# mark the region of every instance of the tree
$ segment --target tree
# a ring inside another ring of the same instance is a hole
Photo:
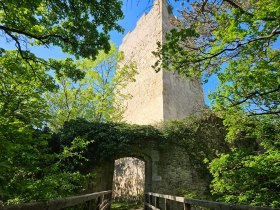
[[[234,0],[204,0],[191,2],[191,8],[187,7],[180,11],[181,17],[172,21],[178,28],[172,30],[166,37],[166,42],[154,53],[161,60],[154,65],[159,70],[163,68],[170,71],[176,71],[185,76],[203,77],[205,83],[210,75],[216,74],[220,82],[220,86],[209,96],[212,100],[212,108],[224,119],[224,123],[228,129],[227,139],[231,141],[239,139],[257,139],[263,148],[238,155],[241,149],[233,151],[210,164],[210,169],[215,178],[213,182],[213,193],[218,193],[224,183],[229,184],[224,187],[233,190],[222,190],[224,198],[228,195],[227,201],[240,202],[255,205],[265,205],[278,206],[279,203],[269,202],[278,198],[274,192],[279,191],[279,180],[273,180],[266,176],[269,167],[264,163],[257,170],[247,165],[266,162],[276,164],[273,176],[279,176],[279,163],[280,155],[279,146],[280,138],[279,134],[280,126],[280,75],[279,71],[280,51],[277,43],[280,34],[279,21],[279,1],[275,0],[271,1],[266,0],[254,1],[248,0],[244,1]],[[250,185],[251,191],[242,189],[243,180],[254,179],[259,174],[263,174],[273,185],[265,184],[263,179],[258,179]],[[230,162],[233,158],[236,162],[241,161],[240,167],[231,167]],[[272,188],[270,196],[266,197],[265,190]],[[235,180],[239,173],[244,173],[242,179]],[[260,194],[258,201],[252,199]],[[258,191],[261,185],[263,190]],[[224,161],[227,156],[228,160]]]
[[[1,175],[0,196],[4,195],[8,196],[9,191],[7,191],[5,187],[16,176],[26,175],[28,171],[36,170],[36,164],[33,164],[41,157],[47,143],[45,134],[40,135],[38,136],[35,128],[42,128],[48,116],[48,111],[45,101],[42,96],[42,93],[47,89],[52,89],[56,86],[42,86],[40,80],[33,78],[33,71],[21,58],[16,56],[17,52],[13,51],[6,51],[1,52],[0,63],[0,140],[1,141],[0,148],[0,162],[8,167],[0,167],[0,171]],[[44,67],[38,64],[37,69],[37,77],[43,77],[45,81],[49,83],[48,80],[53,81],[50,76],[46,77]],[[1,188],[5,188],[3,191],[2,192]]]
[[[210,164],[210,171],[213,176],[212,185],[212,191],[214,195],[218,197],[218,200],[230,203],[235,203],[248,204],[256,206],[268,206],[276,208],[280,206],[279,199],[280,201],[279,192],[279,151],[271,151],[256,155],[243,148],[236,149],[235,147],[230,153],[221,155],[220,158],[214,159]]]
[[[10,203],[16,203],[27,202],[33,200],[54,198],[60,196],[72,195],[79,192],[81,188],[81,182],[85,177],[77,171],[71,170],[60,163],[70,158],[74,162],[82,158],[82,152],[89,141],[77,140],[73,141],[69,146],[65,147],[57,153],[52,153],[49,144],[49,140],[51,136],[51,131],[45,127],[50,118],[47,102],[42,95],[48,90],[55,90],[56,87],[51,76],[45,74],[45,67],[42,65],[38,65],[35,79],[34,74],[30,66],[20,57],[16,57],[17,51],[3,51],[0,57],[0,140],[0,200]],[[43,78],[46,84],[54,84],[46,88],[38,78]]]
[[[0,187],[1,199],[16,198],[14,202],[19,202],[53,196],[59,182],[63,180],[66,187],[70,186],[67,190],[59,189],[60,194],[73,192],[74,188],[70,181],[77,180],[78,175],[66,169],[60,174],[58,164],[64,153],[74,156],[78,153],[69,151],[72,147],[68,147],[68,152],[62,151],[62,154],[54,154],[50,156],[48,144],[50,133],[45,126],[49,119],[49,112],[46,100],[42,95],[47,91],[54,91],[57,87],[54,79],[47,73],[53,70],[58,78],[67,76],[75,81],[83,78],[85,74],[76,64],[73,58],[67,58],[62,60],[38,58],[32,51],[32,46],[51,47],[56,46],[62,49],[62,51],[80,58],[80,57],[94,59],[100,50],[110,51],[109,34],[110,30],[122,31],[122,29],[116,22],[123,17],[121,9],[122,1],[115,0],[110,2],[96,0],[90,1],[62,1],[58,0],[48,1],[37,0],[33,1],[16,1],[2,0],[0,4],[0,29],[2,33],[2,41],[15,44],[15,50],[0,48],[0,129]],[[49,189],[45,195],[38,193],[38,189]],[[47,168],[51,165],[55,166]]]
[[[85,78],[75,83],[73,80],[65,77],[57,78],[57,82],[59,85],[59,89],[54,92],[48,92],[45,96],[49,105],[51,118],[50,121],[50,127],[55,131],[62,127],[65,122],[72,119],[83,118],[89,121],[121,121],[124,108],[120,101],[130,96],[122,93],[121,90],[127,86],[127,84],[134,81],[134,77],[136,73],[136,67],[134,63],[126,64],[120,66],[123,60],[123,53],[118,52],[115,45],[111,43],[111,49],[107,55],[105,51],[100,52],[94,61],[87,59],[77,61],[77,64],[85,74]]]
[[[13,51],[6,51],[1,53],[0,62],[1,66],[0,73],[0,123],[1,155],[2,161],[10,159],[6,156],[6,152],[11,150],[10,146],[15,143],[24,142],[24,138],[29,138],[31,134],[29,131],[33,129],[33,127],[41,128],[48,117],[47,105],[42,95],[47,89],[54,89],[55,85],[47,87],[42,86],[40,81],[35,79],[30,79],[33,75],[31,68],[22,59],[15,56],[17,52]],[[37,76],[40,77],[43,75],[45,81],[52,80],[51,76],[45,77],[44,67],[37,65]]]
[[[162,62],[155,63],[157,67],[162,67],[167,70],[173,71],[177,71],[185,76],[199,76],[203,75],[205,80],[212,74],[216,73],[221,83],[217,90],[212,94],[213,106],[224,114],[228,113],[231,116],[246,124],[248,119],[258,120],[268,117],[275,121],[279,116],[280,112],[279,102],[280,78],[278,69],[280,52],[273,45],[279,36],[280,32],[279,27],[279,15],[277,11],[279,5],[279,1],[267,1],[263,0],[256,3],[252,1],[247,1],[242,4],[238,1],[227,0],[211,1],[206,0],[192,2],[192,10],[185,9],[181,11],[181,15],[182,19],[177,19],[173,22],[184,29],[180,30],[173,29],[167,37],[167,42],[163,44],[162,49],[155,54],[160,58]],[[233,125],[237,121],[232,121],[226,117],[228,124]],[[232,128],[232,134],[237,134],[237,129]],[[245,115],[240,114],[242,111]]]
[[[120,32],[124,30],[115,22],[124,17],[121,10],[122,2],[118,0],[110,1],[101,1],[95,0],[90,2],[69,0],[64,1],[60,0],[46,1],[40,0],[23,2],[18,0],[13,1],[3,0],[0,3],[1,14],[0,17],[0,28],[7,42],[14,42],[19,55],[33,70],[36,74],[36,65],[43,64],[49,69],[50,68],[56,71],[58,74],[64,70],[68,76],[74,79],[80,79],[83,75],[73,63],[72,59],[68,58],[66,63],[57,61],[52,59],[48,60],[40,59],[33,54],[30,50],[30,46],[34,45],[47,47],[54,46],[60,47],[62,51],[73,55],[77,58],[81,57],[94,59],[99,51],[103,49],[107,52],[110,50],[109,37],[108,33],[112,30],[116,30]]]

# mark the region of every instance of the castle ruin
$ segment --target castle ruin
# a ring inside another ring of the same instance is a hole
[[[136,82],[130,83],[123,92],[125,94],[130,94],[132,97],[123,102],[126,109],[124,115],[124,119],[127,123],[145,125],[173,119],[181,119],[191,114],[198,112],[204,105],[202,86],[200,81],[194,80],[183,79],[175,73],[167,72],[163,70],[157,73],[152,67],[158,59],[151,53],[157,49],[157,42],[164,43],[166,33],[175,27],[169,22],[173,15],[169,12],[167,0],[155,0],[152,8],[149,13],[143,15],[138,21],[135,29],[127,34],[124,38],[119,50],[124,52],[125,63],[135,62],[137,66],[138,75],[136,75]],[[144,166],[140,167],[139,164],[132,166],[133,159],[116,160],[114,180],[115,185],[114,190],[115,196],[119,195],[125,197],[128,193],[120,190],[118,186],[126,186],[125,183],[133,183],[135,178],[132,174],[140,170],[144,170]],[[163,177],[158,175],[157,166],[160,163],[159,158],[154,159],[154,155],[152,155],[153,166],[153,175],[150,184],[154,186],[153,189],[166,189],[167,183],[172,181],[169,180],[161,181]],[[191,172],[184,164],[183,168],[186,168],[179,174],[173,174],[179,180],[186,179],[186,183],[196,182],[190,176]],[[172,159],[179,160],[187,154],[180,153],[178,149]],[[130,192],[132,197],[140,194],[132,187],[126,187],[126,190]],[[146,189],[152,190],[146,182]],[[171,165],[165,168],[172,168],[173,161]],[[153,153],[158,154],[157,151],[151,150]],[[130,165],[124,168],[124,164]],[[142,174],[141,180],[145,179]],[[172,169],[175,173],[178,170]],[[165,162],[166,166],[170,163]],[[162,154],[162,157],[167,154]],[[129,168],[130,172],[127,171]]]
[[[155,0],[154,5],[149,13],[145,14],[138,20],[136,28],[125,36],[119,50],[124,52],[125,62],[135,62],[139,73],[136,77],[136,82],[129,84],[123,93],[129,94],[133,97],[123,102],[126,109],[124,116],[124,120],[129,123],[142,125],[149,124],[153,124],[162,121],[173,119],[181,119],[200,110],[204,105],[202,86],[200,81],[191,81],[187,79],[183,79],[175,73],[167,72],[163,70],[157,73],[152,67],[158,59],[151,53],[157,49],[157,42],[163,43],[165,38],[165,34],[175,27],[170,22],[172,15],[168,9],[168,3],[164,0]]]

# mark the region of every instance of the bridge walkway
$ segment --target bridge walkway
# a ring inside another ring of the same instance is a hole
[[[111,209],[112,195],[112,191],[104,191],[82,195],[63,198],[39,202],[29,203],[10,206],[0,206],[0,210],[62,210],[60,209],[69,210],[104,210]],[[173,195],[167,195],[156,193],[149,192],[145,194],[144,210],[178,210],[180,209],[185,210],[198,209],[221,210],[280,210],[280,208],[259,207],[255,206],[250,206],[235,204],[231,204],[206,200],[190,199]],[[120,210],[126,210],[124,209],[117,209]]]

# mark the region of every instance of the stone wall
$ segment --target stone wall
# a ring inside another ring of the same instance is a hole
[[[125,157],[127,158],[121,158],[115,161],[114,173],[113,182],[113,199],[117,201],[141,201],[142,203],[142,199],[144,194],[145,172],[145,162],[139,159],[130,157]]]
[[[157,74],[152,67],[157,60],[152,53],[157,47],[157,42],[163,43],[165,38],[165,34],[170,31],[173,27],[170,22],[171,15],[168,11],[168,5],[165,0],[155,0],[154,5],[150,12],[142,16],[138,21],[135,29],[124,37],[124,38],[119,50],[124,52],[125,59],[124,63],[135,62],[139,73],[136,77],[136,82],[129,84],[123,92],[133,97],[123,102],[126,109],[123,119],[129,123],[142,124],[154,124],[164,120],[185,118],[187,115],[198,112],[204,105],[202,86],[200,81],[183,79],[175,73],[166,72],[162,70]],[[145,153],[152,159],[150,171],[151,177],[147,178],[152,180],[150,187],[146,184],[146,191],[150,191],[168,194],[178,194],[180,190],[194,190],[202,194],[204,193],[206,186],[205,182],[199,178],[195,171],[191,168],[188,157],[181,148],[177,148],[173,147],[162,151],[158,149],[152,150],[146,149]],[[137,185],[134,180],[134,173],[137,169],[128,158],[117,162],[117,172],[115,169],[114,186],[115,196],[126,195],[129,191],[132,197],[141,186]],[[124,165],[130,166],[125,168],[118,167]],[[130,186],[133,182],[137,186]]]
[[[141,148],[131,148],[130,152],[123,156],[128,157],[137,157],[145,162],[144,178],[145,180],[144,187],[144,191],[149,192],[154,192],[173,195],[182,195],[181,191],[191,192],[196,194],[200,197],[208,193],[208,181],[199,175],[190,163],[188,155],[183,148],[180,147],[173,144],[167,145],[169,144],[162,145],[163,142],[158,142],[154,141],[141,146]],[[142,187],[143,174],[135,172],[138,170],[134,168],[133,164],[129,164],[129,167],[125,167],[119,166],[126,162],[131,162],[130,158],[123,161],[117,161],[119,168],[114,173],[114,164],[115,160],[113,160],[102,162],[103,165],[92,170],[98,175],[93,182],[96,185],[91,187],[96,191],[111,190],[113,188],[115,195],[127,194],[130,191],[136,191]],[[113,186],[113,176],[115,174],[116,186]],[[138,177],[140,182],[133,178]],[[138,186],[133,185],[138,182]],[[133,193],[129,194],[133,197]]]
[[[154,5],[150,12],[142,16],[138,21],[135,29],[124,37],[120,50],[124,52],[125,58],[125,62],[135,62],[139,73],[136,77],[136,82],[129,84],[123,92],[127,94],[131,94],[133,98],[124,101],[124,105],[127,107],[123,119],[129,123],[142,124],[153,124],[162,120],[175,119],[181,119],[192,113],[199,111],[204,104],[202,88],[200,81],[191,81],[180,78],[177,74],[163,71],[156,73],[152,67],[158,59],[151,53],[157,49],[157,42],[163,43],[165,35],[173,27],[170,22],[171,15],[168,11],[168,6],[165,0],[155,0]]]
[[[190,163],[188,155],[183,148],[173,145],[169,145],[169,146],[159,150],[159,161],[155,164],[157,164],[157,173],[158,181],[153,179],[153,184],[152,191],[164,194],[175,195],[182,195],[182,192],[191,192],[201,197],[204,195],[208,194],[208,182],[199,175],[195,169]]]
[[[163,79],[162,81],[163,72],[156,73],[151,67],[156,60],[152,53],[157,47],[156,42],[162,40],[162,21],[160,9],[160,4],[156,4],[149,13],[144,15],[138,20],[136,28],[125,36],[119,50],[124,52],[125,62],[135,62],[137,66],[137,70],[139,73],[136,77],[136,82],[129,84],[124,92],[132,95],[132,99],[125,101],[124,103],[127,108],[124,115],[124,119],[129,123],[142,124],[148,124],[157,122],[163,120]]]

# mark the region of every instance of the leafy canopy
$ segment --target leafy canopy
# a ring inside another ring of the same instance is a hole
[[[256,206],[267,206],[276,208],[280,206],[279,185],[279,152],[275,151],[265,152],[264,154],[254,155],[247,150],[238,148],[240,149],[233,149],[229,154],[222,154],[220,158],[214,159],[210,164],[210,171],[213,176],[212,185],[212,193],[217,196],[219,201],[224,201],[230,203],[235,203],[248,204]]]
[[[92,122],[95,121],[120,121],[125,107],[120,103],[124,98],[131,97],[127,94],[124,94],[120,91],[127,86],[130,82],[134,82],[134,77],[137,72],[136,67],[134,63],[128,63],[120,66],[123,60],[123,53],[117,51],[116,46],[111,43],[111,50],[107,53],[104,51],[100,51],[95,61],[89,59],[85,59],[77,61],[77,64],[85,74],[85,76],[82,80],[75,82],[65,76],[55,79],[59,87],[56,91],[46,93],[45,95],[49,108],[51,117],[49,126],[54,131],[56,131],[62,127],[64,123],[72,119],[82,118]]]
[[[108,33],[112,30],[122,32],[123,30],[117,21],[124,17],[121,10],[122,2],[118,0],[108,1],[100,1],[96,0],[90,1],[78,0],[59,0],[49,1],[37,0],[33,1],[7,0],[2,0],[0,6],[0,29],[7,42],[14,43],[20,57],[24,59],[36,71],[36,65],[41,63],[58,72],[65,70],[68,76],[74,79],[79,79],[84,75],[73,65],[73,60],[68,59],[66,63],[60,62],[53,60],[48,60],[40,59],[30,51],[30,46],[34,45],[47,47],[56,46],[62,49],[63,52],[73,55],[77,58],[95,58],[99,50],[103,49],[107,52],[110,50],[109,37]]]
[[[0,2],[0,28],[2,35],[1,40],[7,44],[0,47],[0,142],[0,199],[6,200],[14,197],[13,203],[60,196],[65,196],[80,189],[82,176],[78,173],[60,165],[61,161],[70,157],[79,159],[80,155],[78,151],[83,149],[84,144],[73,144],[65,148],[58,154],[51,154],[48,144],[50,131],[45,127],[50,118],[47,101],[43,94],[47,91],[56,91],[58,87],[54,79],[48,73],[53,70],[57,78],[64,78],[68,77],[75,81],[83,78],[85,74],[72,58],[67,58],[63,60],[41,58],[33,53],[34,46],[49,48],[58,47],[64,52],[72,55],[76,58],[82,58],[95,59],[100,50],[110,51],[109,34],[110,29],[123,32],[117,21],[124,17],[121,10],[122,2],[118,0],[108,1],[98,0],[88,1],[58,0],[48,1],[36,0],[32,1],[4,0]],[[8,50],[9,43],[15,44],[15,49]],[[59,186],[63,180],[63,187]],[[47,193],[42,194],[46,189]]]
[[[163,45],[156,54],[160,60],[155,65],[159,71],[162,67],[166,70],[179,72],[184,76],[194,76],[199,77],[203,75],[205,82],[211,74],[216,74],[221,83],[215,92],[210,96],[213,102],[213,106],[226,120],[226,124],[230,127],[230,132],[228,137],[232,139],[242,131],[241,127],[245,127],[253,121],[258,126],[265,119],[269,119],[272,125],[275,120],[279,119],[279,97],[280,85],[279,60],[280,54],[279,49],[273,46],[280,34],[279,25],[279,2],[262,0],[257,2],[251,1],[222,0],[216,1],[204,0],[206,1],[194,1],[191,5],[191,9],[186,8],[181,11],[181,19],[174,19],[173,21],[181,30],[173,29],[166,37],[167,41]],[[261,134],[252,129],[250,135],[260,137]]]
[[[273,179],[280,176],[279,162],[280,156],[280,138],[279,134],[280,126],[280,59],[279,40],[280,30],[279,26],[280,20],[280,4],[278,0],[261,0],[257,1],[249,0],[244,1],[234,0],[203,0],[201,1],[193,1],[190,5],[185,5],[181,11],[178,19],[174,18],[173,22],[177,27],[166,36],[166,41],[154,54],[160,59],[155,65],[156,70],[164,69],[170,71],[175,71],[186,77],[202,77],[205,83],[212,74],[216,75],[220,83],[215,91],[210,95],[213,110],[223,118],[228,130],[227,139],[231,141],[257,139],[262,148],[245,153],[233,146],[232,152],[223,155],[210,164],[210,170],[214,178],[212,185],[214,194],[221,196],[226,201],[243,203],[255,205],[279,206],[277,191],[280,185],[279,179]],[[270,164],[276,166],[269,170]],[[183,5],[188,1],[180,0]],[[240,163],[237,168],[234,163]],[[260,176],[264,178],[256,178]]]
[[[84,154],[88,144],[92,143],[92,139],[84,139],[83,136],[72,139],[69,144],[65,144],[54,150],[51,134],[63,127],[63,124],[72,119],[82,117],[90,121],[106,121],[110,119],[121,120],[122,108],[117,104],[116,99],[128,97],[120,92],[129,82],[134,81],[133,77],[136,72],[134,64],[127,64],[118,69],[118,65],[123,59],[123,54],[118,52],[113,44],[108,54],[104,51],[100,52],[95,61],[88,59],[76,61],[81,69],[85,72],[85,78],[75,83],[64,74],[55,81],[51,76],[45,73],[45,66],[41,64],[36,66],[37,70],[34,78],[33,68],[25,62],[22,58],[17,56],[17,52],[13,50],[2,52],[0,60],[1,65],[0,72],[0,138],[1,142],[0,149],[0,199],[10,204],[19,203],[28,201],[61,197],[76,194],[84,190],[84,183],[87,177],[93,174],[81,174],[77,167],[87,160]],[[50,86],[42,85],[43,81]],[[46,126],[50,126],[51,130]]]
[[[83,144],[77,149],[75,142],[58,154],[51,153],[48,141],[51,135],[50,131],[45,127],[49,117],[48,105],[43,95],[49,89],[55,89],[53,78],[45,73],[45,67],[42,65],[37,65],[37,72],[35,78],[33,70],[22,58],[16,56],[17,51],[2,51],[0,59],[1,68],[0,69],[0,160],[0,199],[9,203],[17,203],[40,199],[45,199],[68,195],[81,189],[81,181],[84,177],[79,172],[70,170],[62,165],[61,161],[70,157],[79,159],[78,151],[84,149]],[[42,85],[42,81],[52,85],[48,87]],[[60,185],[63,180],[63,187]]]

